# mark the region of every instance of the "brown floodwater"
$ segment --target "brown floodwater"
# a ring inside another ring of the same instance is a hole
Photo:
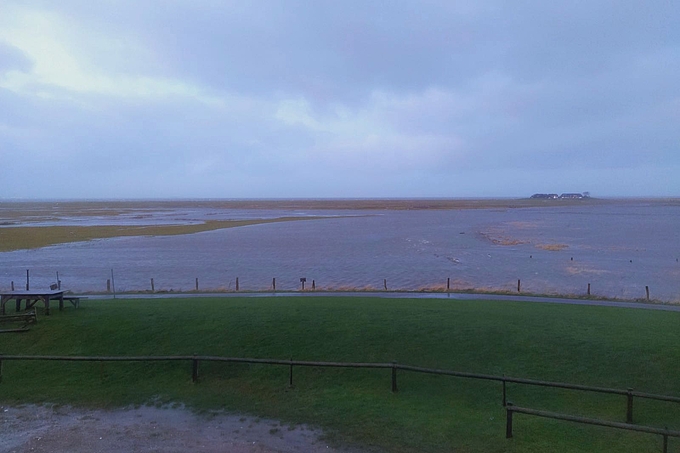
[[[112,238],[0,253],[0,289],[24,286],[28,268],[33,288],[48,287],[59,275],[63,287],[77,292],[104,292],[113,269],[115,288],[119,291],[150,291],[152,277],[156,291],[193,291],[198,277],[200,291],[235,291],[237,277],[241,291],[268,291],[275,277],[278,290],[299,290],[301,278],[306,278],[306,288],[342,290],[359,289],[383,289],[386,282],[389,290],[445,289],[448,281],[452,290],[469,289],[516,292],[518,279],[523,292],[584,295],[590,283],[592,295],[630,299],[645,298],[647,286],[652,299],[680,302],[680,205],[671,199],[665,202],[644,200],[571,202],[563,204],[505,200],[495,201],[445,202],[441,200],[371,200],[326,202],[312,200],[272,202],[251,200],[200,202],[136,202],[77,204],[0,204],[0,224],[18,226],[187,224],[212,220],[234,220],[321,215],[330,217],[319,221],[263,224],[177,236]]]

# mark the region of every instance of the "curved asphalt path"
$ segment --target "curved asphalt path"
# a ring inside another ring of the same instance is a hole
[[[680,312],[680,305],[661,303],[648,303],[621,301],[565,298],[555,297],[468,293],[436,293],[379,291],[373,292],[364,291],[358,292],[335,292],[313,291],[298,292],[292,291],[282,292],[254,292],[232,293],[193,293],[117,294],[114,298],[121,299],[186,298],[219,297],[368,297],[406,299],[442,299],[465,300],[484,300],[562,304],[627,308]],[[110,299],[114,297],[111,293],[106,295],[83,295],[82,297],[90,299]]]

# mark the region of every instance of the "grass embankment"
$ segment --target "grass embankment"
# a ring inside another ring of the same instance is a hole
[[[3,336],[1,349],[4,354],[99,355],[212,355],[309,360],[387,362],[392,361],[429,367],[605,386],[680,395],[678,313],[616,308],[483,301],[397,300],[366,298],[284,298],[242,298],[84,301],[81,308],[41,317],[29,333]],[[220,408],[280,419],[288,423],[308,422],[330,429],[332,440],[380,447],[386,451],[475,452],[660,452],[660,437],[517,415],[514,440],[505,440],[500,383],[399,372],[399,393],[390,393],[390,370],[294,368],[295,388],[288,389],[288,367],[257,365],[201,363],[199,384],[192,384],[190,363],[105,363],[21,362],[5,361],[0,396],[2,403],[45,402],[108,406],[153,402],[157,404],[184,402],[199,410]],[[508,385],[508,398],[518,405],[617,421],[625,421],[625,397],[512,385]],[[635,400],[635,421],[640,424],[680,429],[680,407],[671,403]],[[671,438],[671,451],[680,444]]]
[[[177,225],[144,225],[140,226],[120,225],[75,226],[13,227],[0,228],[0,252],[16,250],[38,248],[57,244],[127,236],[153,236],[189,234],[220,229],[244,226],[287,221],[320,219],[324,217],[283,217],[271,219],[233,220],[211,221],[197,224]]]

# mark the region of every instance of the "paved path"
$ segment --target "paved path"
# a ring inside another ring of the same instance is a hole
[[[434,293],[412,292],[393,292],[385,291],[369,292],[365,291],[353,292],[341,292],[307,291],[305,292],[254,292],[232,293],[193,293],[119,294],[114,297],[122,299],[159,298],[230,297],[367,297],[409,299],[442,299],[465,300],[494,300],[501,301],[547,303],[628,308],[680,312],[680,305],[657,303],[649,303],[622,301],[566,298],[513,295],[469,293]],[[114,295],[87,295],[87,299],[111,299]]]

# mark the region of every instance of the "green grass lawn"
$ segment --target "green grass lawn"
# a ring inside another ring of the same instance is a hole
[[[0,339],[1,354],[94,355],[209,355],[306,360],[401,363],[419,366],[621,388],[680,396],[680,313],[634,309],[488,301],[378,299],[367,297],[285,297],[263,298],[168,299],[83,301],[80,308],[38,317],[40,322],[25,334],[4,334]],[[279,419],[290,424],[305,422],[326,428],[330,442],[356,444],[397,452],[429,451],[434,452],[660,452],[661,437],[516,415],[514,440],[505,440],[505,412],[501,405],[501,383],[399,371],[399,393],[391,393],[390,370],[294,368],[295,387],[288,388],[288,367],[244,364],[201,363],[199,383],[191,384],[191,363],[84,363],[4,361],[0,397],[2,404],[42,402],[110,407],[134,404],[170,404],[182,401],[197,410],[223,409]],[[625,421],[625,397],[508,384],[508,399],[517,405],[621,422]],[[635,423],[680,430],[680,405],[635,399]],[[680,440],[670,439],[670,451],[679,451]]]

